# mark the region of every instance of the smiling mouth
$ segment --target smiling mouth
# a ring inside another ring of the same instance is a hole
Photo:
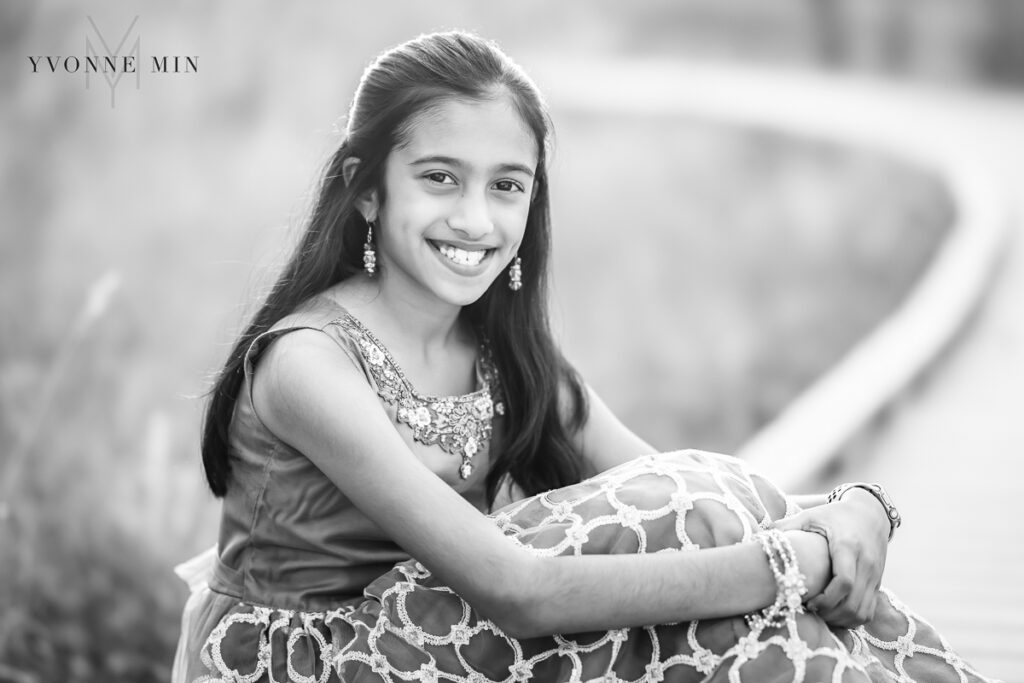
[[[494,249],[485,249],[469,250],[454,246],[447,243],[430,240],[431,245],[445,258],[455,264],[459,265],[472,267],[480,264]]]

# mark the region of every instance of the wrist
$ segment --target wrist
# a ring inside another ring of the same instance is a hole
[[[796,615],[803,612],[803,602],[808,590],[806,583],[806,576],[802,573],[796,549],[792,541],[792,533],[779,531],[773,528],[756,533],[754,537],[760,544],[772,573],[776,586],[774,601],[762,610],[745,616],[746,623],[756,637],[766,628],[778,628],[788,623],[793,628]]]
[[[799,530],[792,530],[784,532],[794,548],[797,563],[801,572],[805,577],[807,592],[806,599],[812,598],[822,592],[831,578],[831,559],[827,540],[824,536],[814,532]]]
[[[856,504],[875,511],[882,516],[883,523],[888,535],[888,539],[891,540],[897,527],[901,525],[902,519],[900,514],[883,488],[879,484],[857,483],[846,483],[836,487],[828,496],[828,502],[847,502]]]

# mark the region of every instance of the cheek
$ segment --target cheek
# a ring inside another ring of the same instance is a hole
[[[501,224],[506,237],[511,242],[517,245],[521,242],[524,234],[530,206],[528,201],[511,205],[503,208],[501,212]]]
[[[425,230],[444,215],[444,205],[435,197],[419,192],[403,191],[399,190],[389,197],[383,212],[388,228],[400,232],[420,232]]]

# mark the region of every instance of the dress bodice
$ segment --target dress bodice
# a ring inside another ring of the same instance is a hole
[[[500,417],[503,407],[491,397],[497,390],[497,375],[485,351],[478,354],[476,390],[464,396],[430,397],[418,393],[379,339],[336,302],[318,296],[255,339],[244,357],[244,380],[237,399],[229,433],[232,456],[231,480],[223,500],[219,552],[211,588],[246,602],[282,608],[316,611],[336,606],[340,601],[360,596],[370,582],[409,556],[386,536],[310,459],[275,436],[256,414],[250,388],[261,355],[276,338],[298,329],[316,329],[329,336],[361,371],[378,396],[382,406],[409,447],[436,474],[477,507],[483,507],[484,481],[495,436],[490,416]]]

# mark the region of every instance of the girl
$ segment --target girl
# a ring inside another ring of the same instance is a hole
[[[873,485],[852,485],[804,502],[806,512],[732,458],[692,451],[660,455],[616,420],[555,348],[547,323],[545,278],[550,238],[546,158],[550,134],[544,102],[527,76],[492,44],[464,32],[424,36],[385,53],[365,71],[351,107],[345,139],[329,164],[308,229],[274,288],[235,346],[213,390],[204,425],[203,459],[210,487],[224,502],[218,547],[186,608],[175,674],[177,681],[548,680],[889,680],[895,674],[931,681],[981,679],[891,596],[878,590],[887,540],[900,519],[883,491]]]

